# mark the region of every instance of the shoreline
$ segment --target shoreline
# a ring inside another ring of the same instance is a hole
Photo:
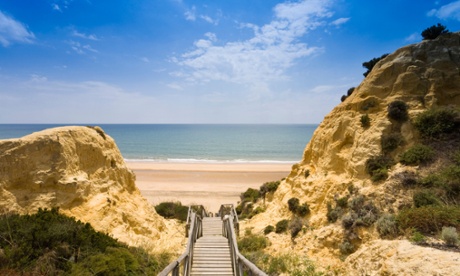
[[[276,181],[288,176],[294,163],[291,164],[285,163],[193,163],[159,162],[125,160],[126,166],[136,174],[136,185],[144,197],[150,202],[155,205],[167,201],[180,201],[183,205],[198,204],[202,205],[216,213],[221,204],[227,204],[231,203],[236,205],[240,199],[239,195],[249,188],[259,189],[265,182]]]

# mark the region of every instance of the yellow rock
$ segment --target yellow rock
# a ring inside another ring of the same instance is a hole
[[[153,206],[144,199],[135,185],[135,175],[127,167],[113,139],[97,127],[70,126],[44,130],[21,138],[0,141],[0,213],[11,212],[24,214],[36,212],[40,208],[59,207],[61,212],[84,222],[89,222],[96,230],[107,233],[119,240],[133,246],[141,246],[151,251],[168,250],[178,250],[182,243],[183,233],[176,231],[177,227],[174,222],[167,222],[155,212]]]
[[[460,106],[460,33],[446,34],[432,41],[426,41],[401,48],[380,61],[371,72],[346,100],[334,108],[324,119],[315,132],[305,149],[302,161],[294,166],[286,180],[282,181],[272,200],[267,203],[267,211],[257,215],[243,225],[258,232],[282,219],[289,219],[292,215],[288,210],[287,201],[293,197],[299,198],[301,203],[305,202],[309,204],[311,213],[306,220],[310,230],[297,237],[295,245],[288,239],[269,236],[271,244],[269,251],[275,252],[275,248],[283,248],[291,252],[300,252],[308,246],[308,256],[317,262],[320,267],[341,270],[344,266],[337,246],[344,240],[344,233],[340,222],[330,223],[326,219],[327,203],[349,194],[348,188],[351,186],[361,194],[372,200],[381,211],[397,210],[401,206],[411,201],[411,197],[400,186],[396,185],[395,175],[400,172],[414,169],[398,164],[391,169],[389,178],[377,185],[372,183],[369,176],[365,171],[365,160],[381,153],[381,136],[398,127],[405,141],[404,146],[399,148],[392,154],[396,156],[413,144],[419,136],[409,121],[401,124],[393,123],[387,116],[387,105],[396,100],[404,101],[409,106],[409,116],[412,120],[416,115],[428,108],[451,105]],[[437,262],[444,257],[459,260],[460,254],[438,251],[435,259],[422,259],[422,255],[413,253],[418,249],[426,253],[431,250],[418,247],[410,247],[406,241],[381,241],[374,227],[360,229],[357,234],[360,241],[359,250],[345,259],[347,275],[460,275],[459,263],[451,262]],[[361,116],[366,114],[370,117],[370,127],[364,128],[361,124]],[[403,248],[409,248],[410,253],[403,252]],[[412,268],[404,266],[409,263]]]

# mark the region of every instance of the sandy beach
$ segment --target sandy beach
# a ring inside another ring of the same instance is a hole
[[[275,181],[287,177],[293,164],[237,163],[205,163],[166,163],[148,162],[126,161],[127,166],[134,171],[136,178],[136,184],[143,196],[147,198],[151,203],[156,204],[166,201],[180,201],[183,205],[198,204],[204,205],[209,210],[215,212],[219,209],[220,205],[230,203],[237,204],[240,194],[248,188],[258,188],[264,183],[270,181]]]

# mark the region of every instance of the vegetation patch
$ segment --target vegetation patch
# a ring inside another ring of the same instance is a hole
[[[369,128],[370,126],[370,118],[368,114],[365,114],[361,116],[360,121],[362,127],[365,128]]]
[[[303,203],[301,206],[298,198],[292,198],[288,200],[288,209],[293,213],[299,216],[303,217],[310,213],[309,205],[307,203]]]
[[[275,233],[283,233],[287,231],[289,224],[289,220],[285,219],[282,220],[278,222],[277,222],[275,230]]]
[[[446,245],[450,246],[454,246],[457,245],[458,241],[458,236],[457,229],[454,227],[443,227],[442,230],[441,234],[441,238],[445,241]]]
[[[396,218],[394,215],[390,214],[383,214],[376,222],[376,228],[381,238],[392,238],[396,237],[398,233],[398,229],[397,225]]]
[[[458,228],[460,227],[460,206],[436,205],[429,205],[416,208],[407,208],[400,211],[397,216],[396,220],[400,228],[404,231],[411,229],[414,229],[422,233],[427,234],[437,233],[437,232],[441,231],[442,227],[448,226]]]
[[[291,234],[291,238],[294,239],[302,229],[303,225],[303,224],[301,220],[302,219],[296,218],[289,223],[289,227]]]
[[[388,110],[387,108],[389,118],[398,122],[403,122],[407,121],[409,117],[408,114],[408,107],[406,103],[402,101],[399,100],[391,102],[388,106]]]
[[[383,155],[378,155],[380,156],[375,156],[370,158],[366,161],[365,168],[366,166],[366,171],[371,177],[372,181],[376,182],[382,180],[386,179],[388,176],[388,170],[394,163],[393,159],[390,157]]]
[[[0,259],[0,270],[17,271],[9,275],[139,275],[157,275],[171,260],[171,254],[150,255],[140,248],[133,248],[119,242],[106,234],[95,231],[90,224],[77,221],[73,218],[60,214],[57,208],[49,210],[39,209],[36,214],[23,216],[14,214],[0,216],[0,248],[2,248],[2,255]]]
[[[430,147],[425,145],[420,144],[416,144],[403,153],[400,157],[400,162],[405,165],[417,165],[426,164],[434,160],[435,154],[434,150]]]
[[[445,108],[439,108],[437,109],[431,109],[424,112],[420,114],[415,118],[414,125],[416,128],[424,138],[432,139],[435,138],[442,138],[458,129],[458,125],[456,121],[457,112],[451,109]]]
[[[262,235],[249,234],[238,240],[238,249],[242,252],[251,252],[261,250],[267,247],[268,245],[268,241],[266,237]]]
[[[314,276],[318,276],[325,275],[324,273],[317,270],[313,262],[304,256],[300,256],[292,254],[283,254],[275,256],[268,255],[261,251],[254,252],[245,253],[245,257],[252,262],[258,267],[269,275],[288,275],[299,276],[303,275]]]
[[[275,231],[275,227],[271,225],[269,225],[265,227],[264,230],[264,234],[266,235],[270,233]]]
[[[371,60],[362,63],[362,66],[366,68],[367,70],[364,74],[363,72],[364,77],[368,77],[367,76],[372,70],[375,65],[381,60],[388,56],[390,54],[384,54],[380,57],[371,59]]]
[[[449,33],[449,32],[446,27],[439,23],[436,25],[434,25],[422,31],[421,36],[422,34],[423,40],[429,40],[436,39],[439,35]]]
[[[170,219],[177,219],[183,222],[187,220],[188,213],[188,209],[190,209],[186,206],[184,206],[179,202],[163,202],[155,206],[155,209],[158,214],[165,218]]]
[[[391,133],[389,134],[385,134],[381,136],[381,148],[383,153],[390,153],[395,150],[404,143],[404,140],[400,133]]]

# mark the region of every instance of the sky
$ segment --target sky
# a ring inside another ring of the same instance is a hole
[[[212,123],[316,124],[320,122],[340,101],[340,97],[351,87],[358,86],[364,79],[362,63],[406,45],[420,42],[422,30],[438,23],[445,25],[452,32],[460,31],[460,1],[402,0],[369,1],[357,0],[208,0],[0,0],[0,123],[57,123],[61,124],[130,123]]]

